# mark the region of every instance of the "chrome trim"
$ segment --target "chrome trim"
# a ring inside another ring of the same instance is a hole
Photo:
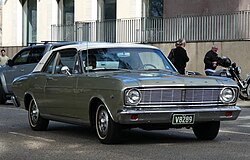
[[[173,88],[178,87],[186,87],[186,85],[184,84],[174,84],[175,87],[172,86],[174,85],[172,84],[163,84],[161,85],[157,84],[155,85],[142,85],[140,86],[144,88],[157,87],[163,87],[161,88],[165,87],[163,88],[168,87],[172,87]],[[219,86],[213,86],[215,87],[220,88],[227,87],[231,87],[236,88],[239,86],[228,84],[224,84],[220,83],[220,84],[217,85]],[[204,86],[200,85],[202,86],[196,86],[198,87],[202,87],[200,88],[205,87],[205,88],[208,87],[212,87],[210,86]]]
[[[234,89],[229,87],[226,87],[222,89],[220,93],[220,97],[219,97],[221,102],[226,103],[230,103],[234,101],[236,97],[236,94]],[[223,97],[222,92],[226,89],[230,89],[233,93],[233,98],[229,101],[227,101],[223,100],[222,95]]]
[[[138,88],[142,95],[141,100],[138,106],[143,105],[174,105],[179,105],[177,104],[184,105],[192,105],[197,104],[201,105],[206,104],[222,104],[224,103],[220,100],[220,96],[221,92],[224,88],[225,87],[220,87],[218,88],[214,87],[210,88],[196,87],[172,87],[170,88],[166,87],[152,88],[148,87],[150,88]],[[232,101],[229,102],[235,104],[237,99],[236,95],[237,97],[236,91],[239,89],[236,87],[227,87],[225,88],[230,88],[232,89],[234,93],[234,97]],[[200,90],[202,95],[198,94],[198,90]],[[151,93],[154,92],[156,93]]]
[[[20,103],[17,99],[16,96],[11,96],[11,99],[15,107],[20,107]]]
[[[171,87],[165,87],[153,88],[150,87],[138,89],[141,90],[152,90],[167,89],[188,89],[186,88],[191,89],[223,89],[224,87],[225,86],[221,86],[209,88],[209,86],[204,86],[190,87],[172,87],[174,85],[171,85]],[[238,88],[236,86],[232,86],[233,87]],[[229,89],[230,87],[230,86],[228,87]],[[204,87],[206,88],[203,88]]]
[[[213,101],[199,102],[185,102],[182,101],[178,102],[154,102],[144,103],[140,103],[139,106],[142,105],[174,105],[172,104],[179,105],[177,104],[188,106],[186,105],[196,104],[201,105],[202,102],[202,105],[210,104],[214,105],[217,104],[215,105],[223,104],[221,101],[219,104],[219,100],[217,103],[217,101]]]
[[[191,113],[208,112],[225,111],[229,111],[227,110],[234,111],[241,111],[241,108],[237,106],[219,107],[215,107],[215,106],[212,108],[204,108],[206,107],[198,108],[171,108],[159,109],[155,108],[151,110],[145,109],[125,109],[118,113],[121,114],[142,114],[159,113],[188,113],[193,112]]]
[[[236,106],[231,106],[219,107],[213,106],[215,107],[208,108],[204,107],[194,108],[177,108],[179,107],[173,108],[142,108],[138,109],[136,108],[124,109],[119,112],[118,113],[117,117],[118,119],[118,123],[125,124],[155,124],[153,123],[162,124],[171,124],[173,114],[194,114],[196,118],[195,119],[195,123],[200,122],[214,121],[218,121],[235,120],[239,115],[241,111],[240,107]],[[136,121],[132,120],[131,119],[131,115],[136,115],[134,114],[138,115],[138,119]],[[228,116],[225,115],[226,112],[232,112],[232,115]]]
[[[140,90],[136,88],[132,88],[128,90],[125,90],[125,105],[130,105],[135,106],[139,104],[140,103],[141,103],[142,98],[142,94]],[[138,102],[133,104],[129,102],[128,101],[129,97],[128,95],[131,91],[135,90],[139,93],[139,98]]]
[[[170,103],[166,104],[147,104],[135,106],[140,108],[140,107],[144,108],[143,107],[149,108],[147,107],[152,107],[152,105],[154,106],[169,107],[177,107],[175,106],[182,107],[198,107],[202,106],[204,107],[219,106],[226,106],[230,105],[231,106],[235,105],[237,103],[233,103],[225,105],[224,103],[201,103],[203,104],[199,103],[195,104],[179,103],[177,103],[173,104]]]
[[[228,104],[220,103],[221,104],[216,103],[210,104],[212,103],[203,104],[205,103],[201,104],[200,103],[196,104],[186,104],[188,103],[182,104],[176,104],[171,103],[167,104],[148,104],[144,105],[132,106],[125,106],[125,108],[152,108],[156,107],[157,108],[166,108],[181,107],[179,108],[183,107],[187,108],[194,107],[216,107],[231,106],[235,106],[236,104],[237,103],[232,103]]]

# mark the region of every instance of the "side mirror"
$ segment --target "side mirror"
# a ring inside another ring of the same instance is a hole
[[[6,64],[11,67],[14,66],[14,63],[12,59],[9,59]]]
[[[63,66],[61,69],[61,73],[66,74],[70,76],[71,75],[70,70],[68,67],[69,66]]]

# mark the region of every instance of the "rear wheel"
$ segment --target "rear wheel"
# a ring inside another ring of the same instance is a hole
[[[101,103],[99,103],[96,113],[96,118],[95,122],[97,135],[101,143],[107,144],[118,143],[119,141],[120,134],[121,130],[121,126],[113,121],[108,112],[105,106]]]
[[[39,108],[38,107],[33,98],[30,102],[29,107],[28,114],[28,118],[30,126],[33,130],[39,131],[46,130],[48,126],[49,122],[49,120],[45,119],[40,116]]]
[[[217,121],[213,122],[207,122],[195,124],[193,127],[193,131],[195,135],[198,138],[196,139],[205,140],[211,140],[215,139],[218,134],[220,126],[220,121]]]

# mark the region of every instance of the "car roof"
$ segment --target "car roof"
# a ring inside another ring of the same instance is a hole
[[[61,41],[63,42],[57,41],[59,42],[55,41],[56,42],[50,41],[46,41],[42,43],[29,43],[28,46],[23,47],[21,50],[25,50],[35,48],[49,48],[44,51],[47,52],[49,50],[54,49],[58,47],[60,47],[66,45],[78,44],[82,42],[70,41],[71,42],[67,41]]]
[[[152,46],[143,44],[125,43],[117,43],[99,42],[76,42],[76,44],[68,45],[67,45],[60,47],[54,49],[47,52],[40,61],[34,69],[33,72],[37,72],[41,71],[42,68],[45,63],[52,53],[53,52],[60,50],[72,48],[74,48],[78,50],[98,49],[99,48],[142,48],[155,49],[159,49],[156,47]]]
[[[135,48],[133,47],[140,48],[146,48],[157,49],[159,48],[149,45],[142,44],[128,43],[116,43],[100,42],[80,42],[70,45],[68,45],[60,47],[57,48],[52,51],[54,51],[64,49],[71,48],[75,48],[78,50],[97,49],[95,48],[118,48],[116,47],[123,48]]]

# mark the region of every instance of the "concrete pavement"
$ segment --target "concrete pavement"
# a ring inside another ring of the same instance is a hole
[[[248,101],[246,101],[238,99],[237,104],[238,106],[242,107],[246,107],[250,108],[250,100]]]

